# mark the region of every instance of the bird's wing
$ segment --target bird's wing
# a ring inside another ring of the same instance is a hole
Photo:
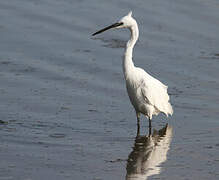
[[[158,80],[154,78],[145,72],[143,73],[146,73],[144,77],[140,82],[141,82],[140,86],[142,95],[147,102],[148,103],[152,105],[158,110],[164,113],[168,116],[168,114],[171,114],[172,116],[173,110],[171,105],[169,102],[169,96],[167,92],[167,88],[169,88]]]

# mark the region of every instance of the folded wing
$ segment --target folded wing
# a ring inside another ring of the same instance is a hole
[[[143,96],[147,102],[148,103],[152,105],[159,111],[165,113],[168,117],[169,113],[171,115],[173,114],[173,110],[171,105],[169,102],[169,96],[167,92],[167,88],[169,88],[158,80],[149,75],[146,78],[142,79],[140,87]]]

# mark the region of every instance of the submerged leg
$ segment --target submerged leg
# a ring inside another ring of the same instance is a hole
[[[151,118],[148,118],[149,122],[149,137],[151,135],[151,131],[152,127],[151,122]]]
[[[140,132],[140,113],[137,113],[136,111],[137,123],[137,136],[139,136]]]

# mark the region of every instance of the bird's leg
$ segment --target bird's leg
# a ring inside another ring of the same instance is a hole
[[[137,136],[139,136],[140,132],[140,113],[137,113],[136,111],[137,123]]]
[[[137,136],[141,135],[140,134],[140,125],[141,124],[137,123]]]
[[[152,127],[151,122],[151,118],[149,118],[149,136],[151,136],[151,131]]]

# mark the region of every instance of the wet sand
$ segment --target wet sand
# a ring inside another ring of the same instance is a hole
[[[219,179],[219,98],[218,94],[219,90],[219,2],[215,0],[189,0],[176,2],[171,0],[145,1],[130,2],[126,0],[122,1],[77,1],[67,0],[63,1],[53,0],[38,1],[30,0],[0,1],[0,83],[0,180],[30,180],[52,179],[97,180],[130,179],[130,174],[135,175],[132,179],[210,179],[214,180]],[[145,118],[141,117],[141,133],[139,137],[148,143],[142,144],[143,151],[138,150],[136,143],[138,139],[135,113],[127,97],[122,71],[122,60],[123,48],[129,36],[128,30],[119,30],[104,33],[92,39],[91,34],[97,30],[112,23],[129,12],[131,9],[139,24],[140,38],[134,50],[134,60],[136,64],[169,86],[169,92],[174,109],[174,115],[167,119],[163,116],[154,117],[152,124],[154,129],[161,130],[168,124],[171,129],[171,138],[167,135],[158,138],[163,145],[157,146],[152,141],[148,140],[148,123]],[[140,173],[136,170],[129,172],[131,165],[137,166],[135,162],[130,164],[130,157],[141,162],[144,171]],[[162,155],[163,159],[155,161],[156,157],[153,153]],[[155,150],[148,152],[148,144]],[[152,169],[151,175],[145,174]]]

